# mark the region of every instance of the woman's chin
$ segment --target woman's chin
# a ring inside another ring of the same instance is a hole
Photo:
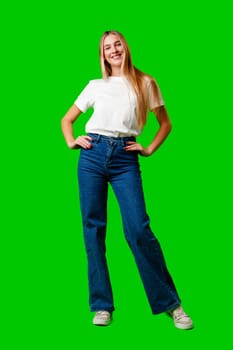
[[[111,66],[114,67],[121,67],[122,63],[122,60],[118,60],[118,61],[111,62]]]

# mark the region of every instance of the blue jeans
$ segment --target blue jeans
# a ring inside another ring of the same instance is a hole
[[[93,139],[91,149],[81,149],[78,168],[79,191],[84,233],[84,238],[87,255],[88,265],[89,299],[91,311],[105,310],[112,312],[114,309],[113,296],[105,254],[106,250],[105,240],[106,234],[107,204],[108,182],[112,187],[120,207],[123,223],[125,237],[135,259],[153,315],[175,308],[181,303],[171,277],[167,269],[163,255],[158,241],[150,229],[150,221],[146,212],[137,152],[125,152],[124,147],[127,141],[136,141],[133,137],[116,138],[93,134],[89,134]]]

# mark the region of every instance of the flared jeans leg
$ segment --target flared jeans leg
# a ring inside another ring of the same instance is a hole
[[[106,178],[96,170],[91,169],[84,158],[79,164],[79,174],[78,172],[79,186],[80,200],[83,224],[85,246],[87,255],[88,267],[89,302],[91,312],[92,311],[105,310],[111,312],[114,310],[112,290],[109,275],[105,254],[106,250],[105,240],[106,236],[107,198],[107,192],[108,184]]]
[[[150,226],[150,221],[146,211],[140,171],[134,167],[132,170],[128,169],[125,173],[119,173],[118,176],[113,177],[111,183],[120,206],[124,229],[125,237],[134,256],[144,287],[153,314],[157,314],[177,307],[181,302],[170,274],[168,271],[162,251],[159,242],[152,232]]]

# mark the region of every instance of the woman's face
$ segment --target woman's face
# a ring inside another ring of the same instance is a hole
[[[123,61],[124,49],[122,44],[118,36],[114,34],[110,34],[105,38],[104,43],[104,57],[107,62],[113,67],[120,67]]]

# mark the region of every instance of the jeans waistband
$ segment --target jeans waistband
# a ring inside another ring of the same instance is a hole
[[[120,137],[107,136],[99,134],[89,133],[87,135],[93,138],[97,143],[101,141],[111,142],[122,143],[124,145],[126,141],[136,141],[136,137],[132,136]]]

